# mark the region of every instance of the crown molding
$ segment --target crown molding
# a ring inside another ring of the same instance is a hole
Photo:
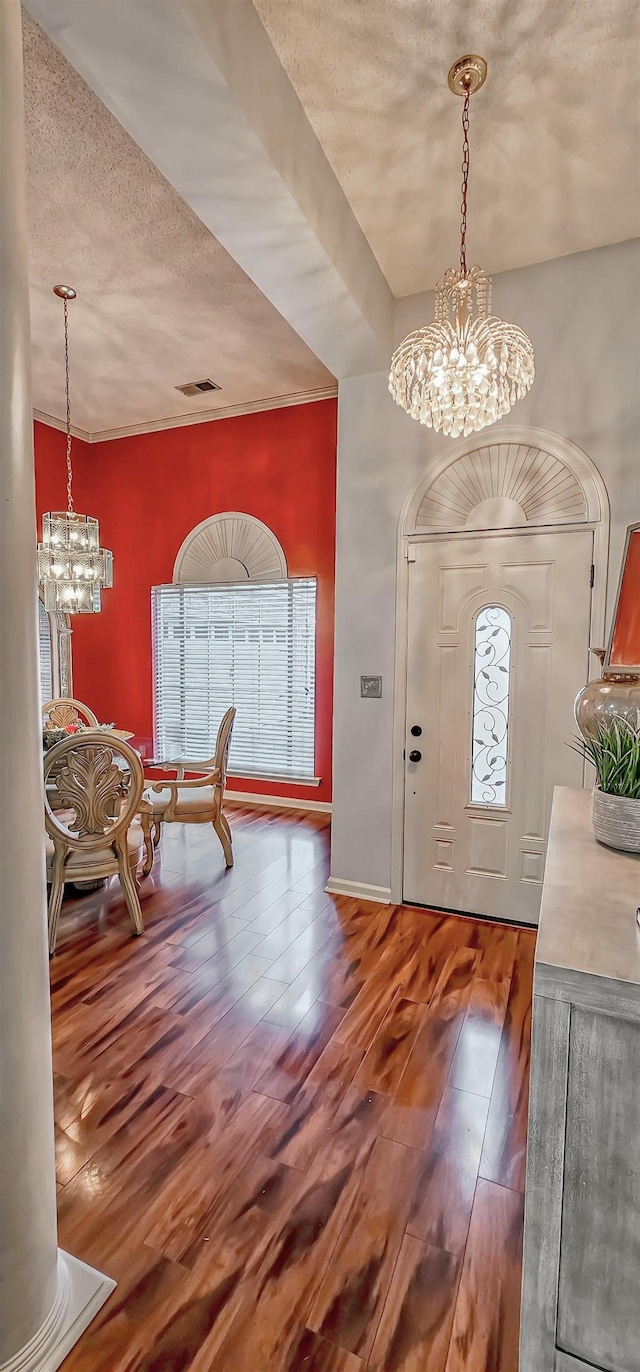
[[[66,432],[66,422],[35,408],[33,410],[33,418],[38,421],[48,426],[56,429],[62,432]],[[91,435],[88,431],[71,424],[71,433],[73,437],[80,439],[88,443],[91,442]]]
[[[72,435],[91,444],[137,435],[215,421],[263,411],[306,404],[337,397],[338,387],[335,382],[332,386],[285,395],[267,398],[234,406],[200,411],[194,414],[175,416],[128,426],[91,432],[71,425]],[[64,432],[66,427],[64,422],[39,410],[33,409],[34,419]]]

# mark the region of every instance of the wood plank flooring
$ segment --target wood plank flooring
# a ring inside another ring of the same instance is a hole
[[[133,940],[118,885],[64,902],[57,955],[51,962],[60,1244],[117,1279],[117,1289],[64,1364],[65,1372],[456,1372],[516,1372],[534,933],[405,907],[382,907],[326,894],[328,835],[327,817],[237,807],[230,811],[237,865],[225,874],[219,844],[207,826],[166,826],[152,875],[140,885],[146,934]]]

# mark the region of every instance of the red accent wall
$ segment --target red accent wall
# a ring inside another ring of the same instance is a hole
[[[76,508],[100,519],[102,541],[114,554],[114,589],[103,594],[103,612],[98,616],[76,616],[73,621],[74,693],[103,719],[145,738],[152,735],[151,585],[170,582],[177,550],[190,531],[207,516],[229,510],[252,514],[271,528],[283,546],[291,575],[318,577],[316,673],[316,774],[323,779],[318,789],[232,778],[232,789],[330,801],[331,785],[337,401],[332,399],[88,445],[74,439],[74,494]],[[65,507],[64,434],[35,422],[35,451],[38,518],[46,510]]]

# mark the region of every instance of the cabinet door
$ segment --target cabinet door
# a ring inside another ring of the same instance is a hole
[[[569,1075],[567,1102],[565,1171],[562,1216],[557,1342],[559,1348],[608,1372],[640,1372],[640,1024],[574,1006],[571,1013]]]

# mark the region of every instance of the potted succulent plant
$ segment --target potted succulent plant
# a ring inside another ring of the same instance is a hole
[[[596,781],[593,792],[593,808],[592,813],[594,834],[598,841],[611,847],[628,852],[640,852],[640,729],[622,715],[592,724],[591,732],[576,745],[578,751],[593,764],[596,772]]]

